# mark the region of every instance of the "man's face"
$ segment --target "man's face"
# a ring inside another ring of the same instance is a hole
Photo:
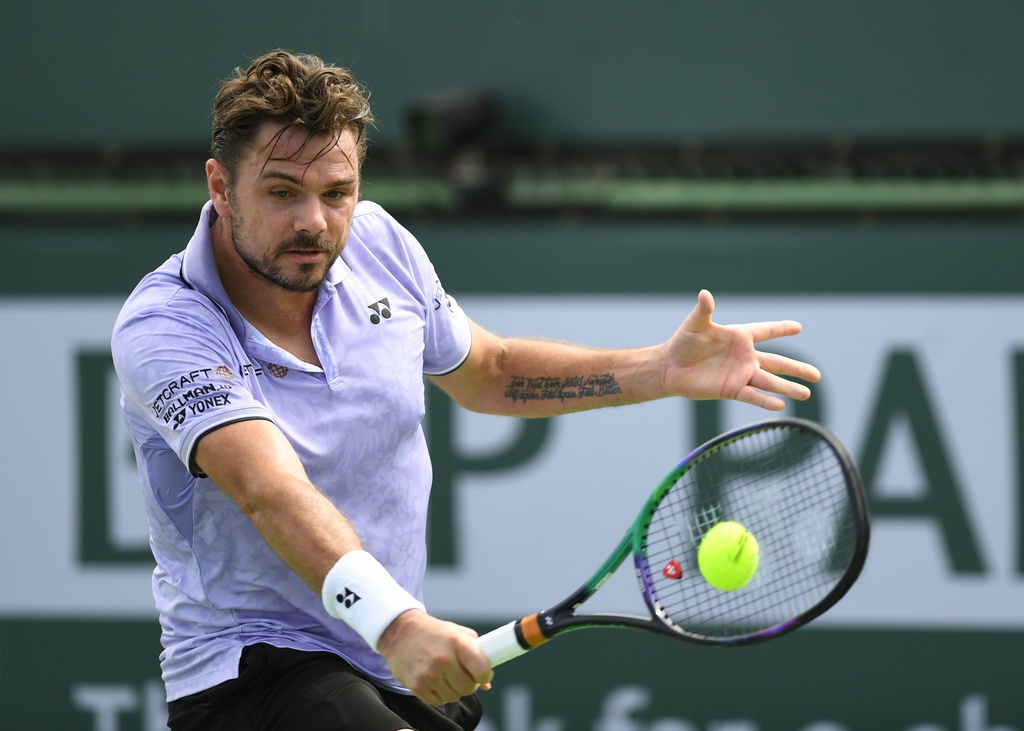
[[[336,142],[326,136],[309,139],[301,128],[289,128],[277,138],[282,126],[266,123],[227,187],[231,213],[229,222],[235,251],[256,277],[291,292],[309,292],[317,289],[340,254],[348,238],[355,206],[359,195],[359,168],[354,134],[347,129]]]

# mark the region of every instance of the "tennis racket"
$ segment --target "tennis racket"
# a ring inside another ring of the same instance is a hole
[[[806,624],[840,600],[856,580],[865,561],[869,542],[869,518],[861,481],[853,461],[838,439],[819,424],[802,419],[784,418],[760,422],[722,434],[699,447],[671,471],[654,490],[620,544],[588,581],[558,604],[546,610],[517,619],[480,637],[479,644],[494,666],[506,662],[570,630],[598,627],[620,627],[646,630],[705,645],[736,646],[771,639]],[[761,549],[758,569],[748,584],[734,591],[720,591],[706,581],[698,568],[697,549],[706,532],[722,521],[739,521],[754,535]],[[648,615],[580,613],[579,608],[597,592],[631,553]]]

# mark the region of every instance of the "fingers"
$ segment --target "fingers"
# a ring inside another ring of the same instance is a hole
[[[747,384],[739,389],[735,396],[736,400],[773,411],[782,411],[787,404],[781,397],[796,400],[807,400],[811,395],[811,390],[804,384],[789,380],[769,371],[768,367],[762,367],[754,373]],[[812,366],[778,356],[771,356],[790,362],[786,369],[808,374],[805,380],[816,381],[820,378],[820,373]],[[798,373],[786,375],[795,375],[802,377]]]
[[[711,322],[715,305],[714,299],[711,293],[707,289],[702,289],[698,296],[698,301],[694,308],[691,312],[685,319],[682,326],[686,331],[693,333],[697,333],[707,328]]]
[[[710,398],[733,399],[774,411],[782,411],[786,405],[784,399],[805,400],[811,396],[810,389],[803,382],[814,383],[820,380],[821,374],[817,368],[807,363],[780,355],[760,352],[758,344],[778,338],[796,335],[802,331],[801,323],[793,320],[764,321],[737,325],[720,325],[711,321],[716,304],[709,290],[701,290],[696,304],[673,337],[659,353],[666,361],[665,392],[692,398]]]
[[[806,385],[781,377],[763,370],[760,370],[754,374],[749,383],[750,386],[761,391],[772,393],[787,398],[798,400],[807,400],[811,395],[811,391]]]
[[[777,354],[758,351],[760,369],[750,381],[750,386],[798,400],[806,400],[812,394],[806,386],[786,379],[794,378],[813,383],[820,381],[821,373],[818,368],[808,363]],[[745,326],[755,343],[798,334],[802,331],[801,323],[790,320],[782,320],[749,324]],[[783,406],[781,401],[767,396],[769,404],[764,407],[779,411]],[[757,401],[763,400],[750,396]]]
[[[745,386],[737,392],[734,400],[771,411],[783,411],[786,405],[785,401],[781,399],[759,390],[751,386]]]
[[[762,342],[768,340],[796,335],[802,331],[802,327],[801,323],[791,320],[782,320],[780,321],[771,321],[752,323],[745,325],[752,337],[754,342]]]
[[[470,642],[466,644],[460,644],[457,649],[459,661],[462,667],[468,674],[476,688],[489,688],[494,673],[489,660],[483,652],[476,640],[477,636],[474,632]]]
[[[799,322],[791,320],[780,320],[751,323],[735,326],[748,330],[754,342],[762,342],[767,340],[799,334],[803,328]],[[715,299],[709,290],[703,288],[698,295],[698,301],[691,313],[685,318],[683,325],[684,329],[692,333],[700,332],[710,325],[715,307]]]
[[[780,355],[769,353],[760,353],[760,365],[764,371],[781,376],[791,377],[814,383],[820,381],[821,373],[817,368],[810,364]]]
[[[401,627],[409,633],[389,648],[385,657],[396,678],[422,700],[433,705],[448,703],[482,688],[489,688],[493,673],[489,661],[478,645],[476,631],[420,613],[413,617],[416,626],[408,624]]]
[[[418,677],[409,683],[410,690],[423,700],[433,705],[440,705],[454,701],[479,689],[489,689],[493,674],[491,667],[485,655],[479,649],[475,641],[455,640],[450,654],[435,656],[430,664],[424,667]]]

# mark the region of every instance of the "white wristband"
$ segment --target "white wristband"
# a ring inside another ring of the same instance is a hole
[[[358,633],[374,651],[378,651],[378,644],[380,637],[391,622],[404,612],[414,608],[424,610],[424,605],[401,587],[381,564],[369,553],[363,550],[354,550],[343,555],[327,574],[322,587],[322,600],[329,614],[344,621]]]

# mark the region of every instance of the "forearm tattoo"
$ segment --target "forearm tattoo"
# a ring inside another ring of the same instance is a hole
[[[514,402],[554,400],[560,401],[603,397],[622,393],[614,374],[607,373],[600,375],[575,376],[563,378],[555,377],[535,377],[513,376],[510,381],[504,396]]]

